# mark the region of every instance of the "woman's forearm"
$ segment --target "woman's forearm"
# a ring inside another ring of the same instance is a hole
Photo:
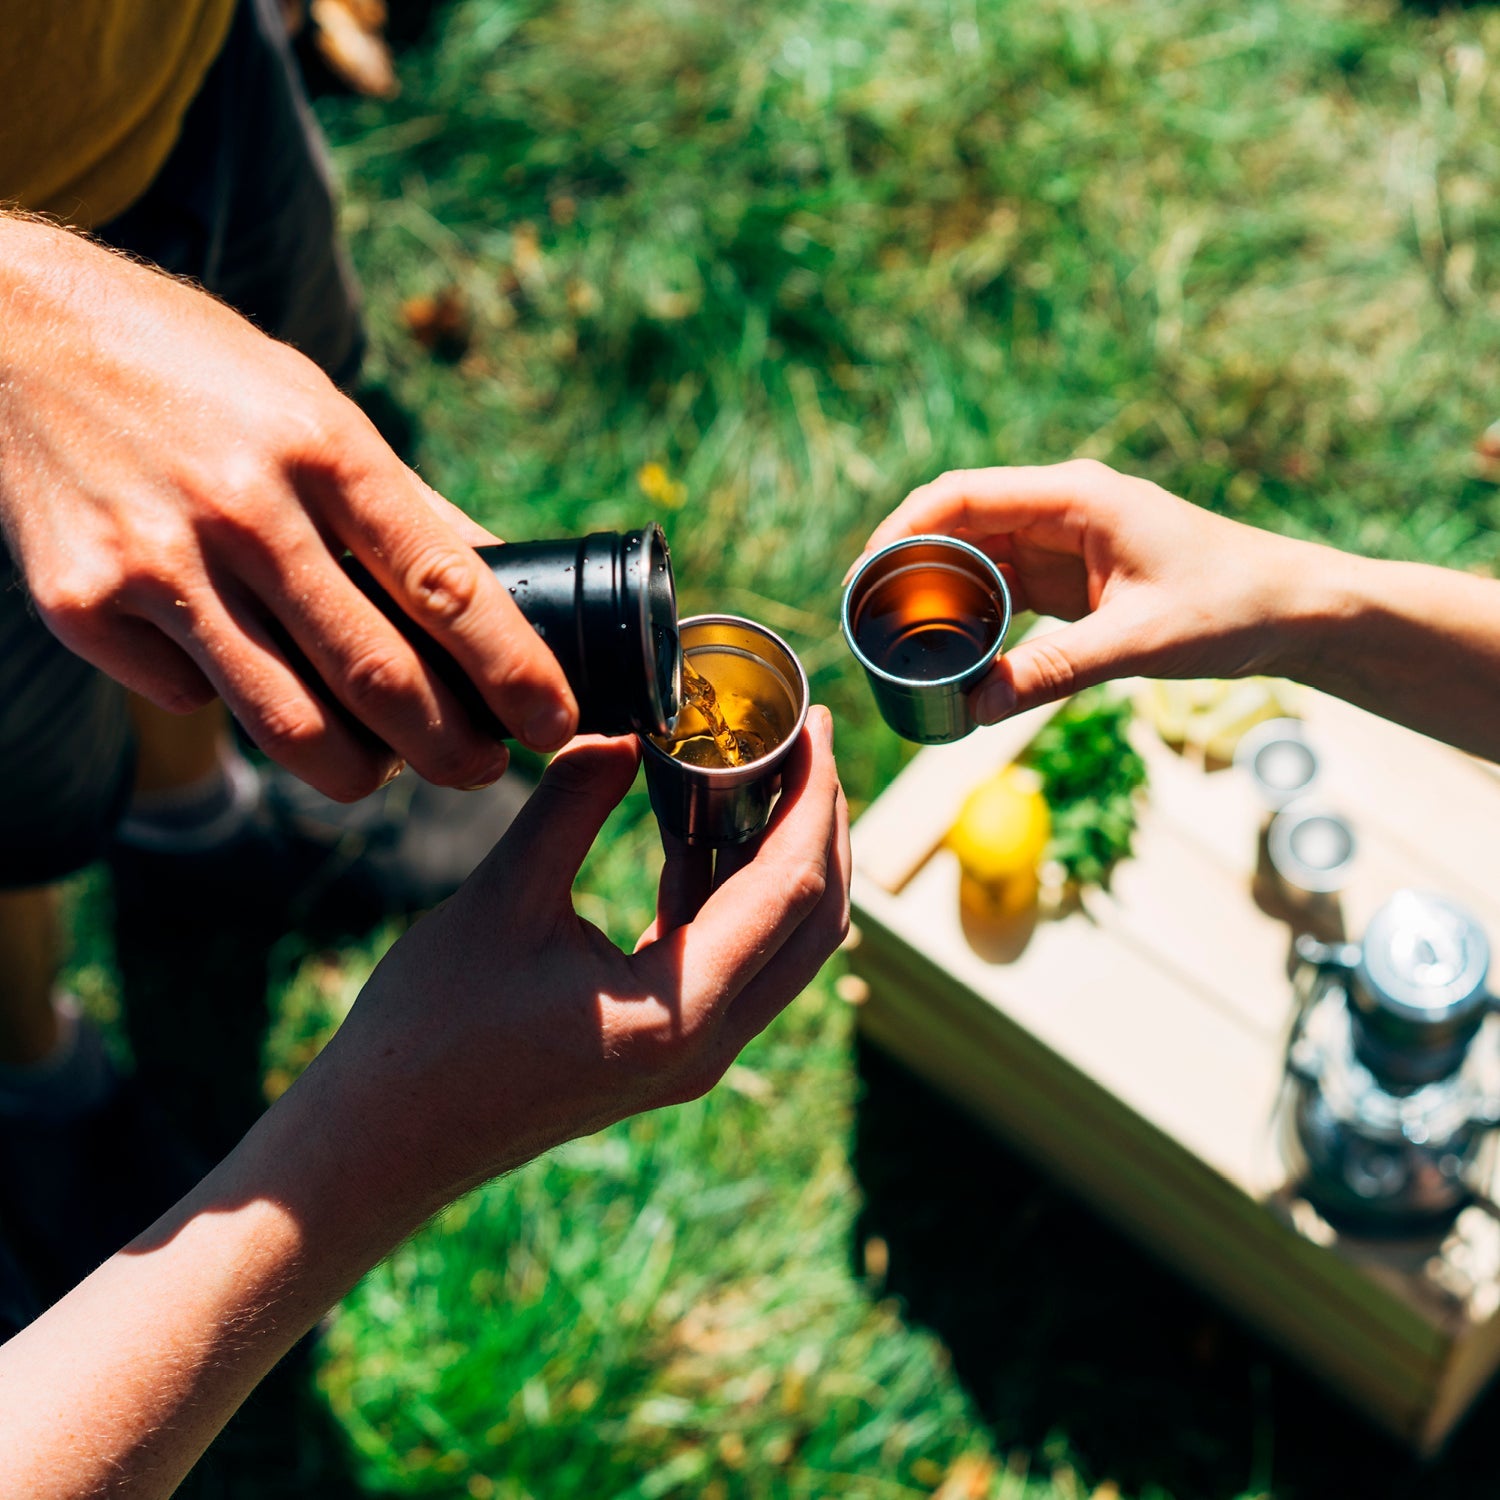
[[[1428,565],[1371,560],[1308,544],[1290,543],[1287,556],[1289,585],[1282,579],[1283,597],[1291,600],[1279,658],[1270,669],[1480,756],[1500,761],[1500,581]]]
[[[0,1349],[0,1497],[33,1500],[72,1500],[87,1495],[168,1496],[257,1382],[348,1288],[425,1217],[428,1205],[406,1192],[385,1143],[360,1135],[368,1115],[334,1076],[306,1077],[263,1118],[240,1145],[188,1198]]]

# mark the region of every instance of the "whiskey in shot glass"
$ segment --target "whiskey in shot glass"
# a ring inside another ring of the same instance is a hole
[[[662,828],[690,845],[715,847],[743,842],[763,831],[780,785],[782,763],[805,722],[809,699],[807,677],[795,654],[776,634],[752,621],[731,615],[694,616],[681,622],[682,705],[668,731],[641,736],[643,763],[652,806]]]
[[[977,548],[954,538],[924,535],[902,539],[863,559],[844,593],[842,627],[849,647],[864,668],[883,719],[901,737],[921,743],[945,743],[965,737],[976,725],[965,696],[986,674],[1001,649],[1012,618],[1009,591],[999,568]]]

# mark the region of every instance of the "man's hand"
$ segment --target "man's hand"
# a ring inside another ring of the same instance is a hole
[[[1314,553],[1329,561],[1340,556],[1218,517],[1142,480],[1123,475],[1090,460],[1051,466],[952,471],[915,490],[870,536],[867,552],[914,533],[947,533],[971,542],[998,562],[1012,590],[1014,606],[1076,622],[1005,653],[970,698],[978,721],[986,724],[1110,678],[1139,674],[1160,677],[1235,676],[1270,670],[1301,608],[1295,592]]]
[[[558,664],[471,548],[493,538],[430,490],[392,453],[362,414],[311,362],[202,293],[49,225],[0,215],[0,521],[43,621],[72,650],[163,709],[188,712],[219,694],[260,749],[330,796],[351,801],[379,786],[404,759],[435,784],[470,787],[494,780],[506,768],[506,749],[477,731],[443,685],[344,574],[337,560],[347,548],[362,560],[409,614],[454,656],[502,722],[535,750],[554,750],[576,727],[577,707]],[[299,653],[338,702],[335,708],[294,666]]]

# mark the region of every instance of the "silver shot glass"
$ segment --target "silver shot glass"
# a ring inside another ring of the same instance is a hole
[[[729,727],[753,732],[763,748],[755,758],[740,766],[724,765],[707,742],[707,720],[685,699],[669,735],[640,735],[643,763],[651,805],[662,829],[692,846],[715,847],[742,843],[764,830],[780,787],[782,762],[804,726],[809,704],[809,681],[796,655],[780,637],[754,621],[731,615],[698,615],[679,622],[682,658],[713,685]],[[668,747],[687,737],[695,741],[686,751],[673,756]]]
[[[975,546],[947,536],[920,535],[896,541],[863,559],[846,588],[842,606],[842,628],[848,646],[865,671],[878,708],[887,725],[905,739],[926,745],[960,740],[978,726],[967,704],[967,693],[982,679],[1003,647],[1013,614],[1009,589],[997,565]]]
[[[1269,809],[1275,811],[1310,794],[1319,777],[1320,767],[1318,756],[1307,738],[1302,721],[1290,718],[1278,718],[1255,725],[1241,738],[1234,752],[1234,764],[1248,773],[1261,799]]]
[[[1267,856],[1285,897],[1294,902],[1335,895],[1344,889],[1357,853],[1357,839],[1349,822],[1338,813],[1309,797],[1288,803],[1271,820],[1266,835]]]

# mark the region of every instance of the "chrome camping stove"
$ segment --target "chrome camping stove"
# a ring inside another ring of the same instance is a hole
[[[1392,897],[1371,918],[1361,944],[1324,944],[1304,935],[1297,943],[1296,983],[1299,1005],[1287,1056],[1289,1087],[1283,1142],[1303,1196],[1340,1231],[1387,1237],[1412,1237],[1444,1231],[1462,1208],[1480,1196],[1478,1163],[1500,1115],[1500,1042],[1495,1023],[1485,1024],[1493,1004],[1485,989],[1490,946],[1480,925],[1456,904],[1437,895],[1405,889]]]

